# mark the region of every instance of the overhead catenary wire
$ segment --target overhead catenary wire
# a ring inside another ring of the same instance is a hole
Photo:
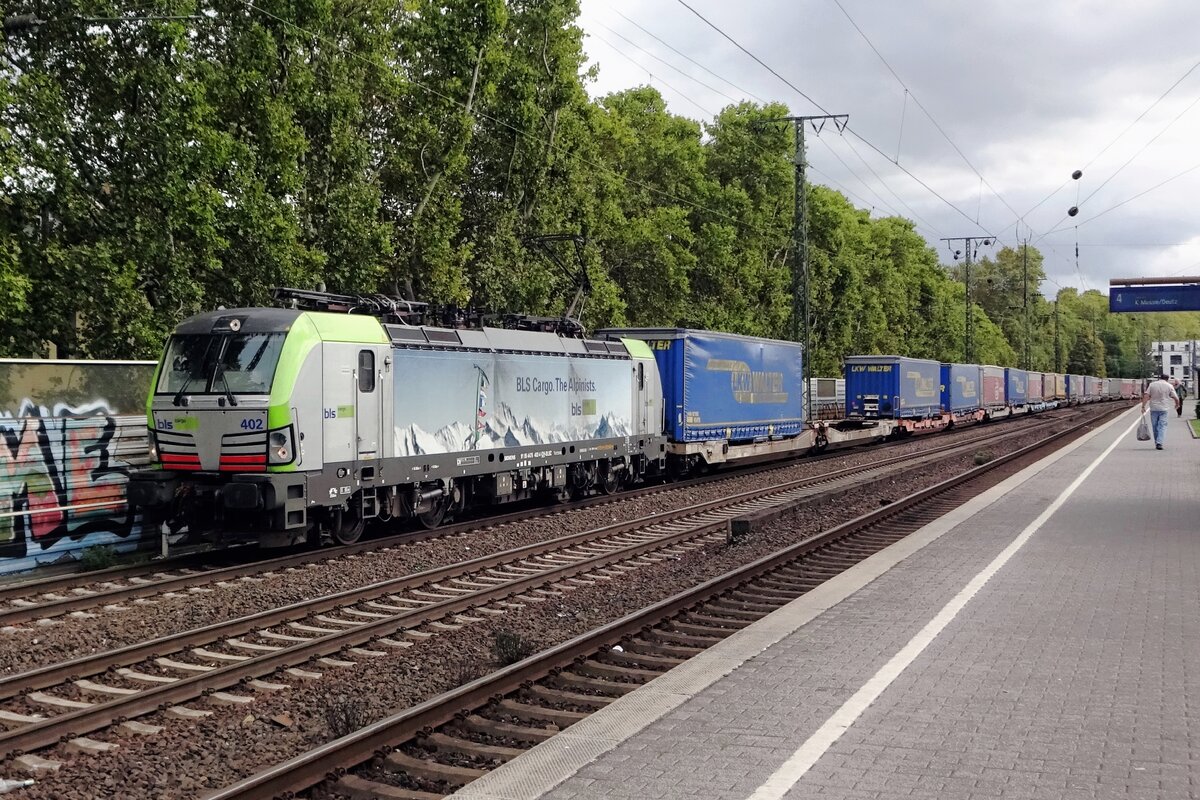
[[[655,54],[606,25],[598,24],[606,30],[701,86],[735,103],[739,100],[681,70]],[[877,207],[851,190],[840,181],[811,164],[809,168],[821,175],[838,189],[867,208],[872,209]],[[662,84],[710,117],[717,118],[718,114],[689,95],[659,79]],[[832,148],[822,137],[817,137],[817,141],[824,145],[841,164],[873,194],[873,190]],[[605,44],[616,53],[642,69],[645,67],[604,37],[594,33],[589,34]],[[893,216],[901,216],[888,204],[876,195],[880,205],[886,208]],[[710,70],[704,69],[740,91],[740,88]],[[754,145],[759,151],[770,155],[774,155],[756,143]]]
[[[831,112],[763,61],[757,56],[734,39],[722,29],[706,18],[684,0],[675,0],[720,35],[794,91],[824,114],[832,116]]]
[[[843,135],[842,139],[853,153],[863,164],[868,170],[893,197],[912,215],[913,219],[919,221],[937,234],[940,239],[943,233],[922,217],[888,185],[878,173],[863,156],[849,139],[846,139]]]
[[[866,190],[876,198],[880,206],[888,210],[891,215],[899,217],[903,216],[893,207],[850,166],[823,137],[818,136],[816,140],[824,146],[834,157],[853,177],[859,181]]]
[[[613,12],[648,36],[691,63],[735,89],[764,104],[770,102],[729,80],[670,44],[615,8],[612,8]]]
[[[1196,164],[1172,176],[1167,178],[1152,186],[1103,210],[1082,221],[1076,223],[1075,228],[1085,225],[1126,204],[1142,197],[1174,181],[1200,169],[1200,164]],[[1071,225],[1048,230],[1043,236],[1070,229]]]
[[[1020,217],[1018,213],[990,183],[981,172],[971,161],[933,115],[896,71],[850,14],[840,0],[832,0],[863,40],[879,59],[904,90],[904,104],[905,108],[909,99],[922,111],[942,137],[947,141],[968,167],[1003,205],[1015,216]],[[901,139],[903,134],[904,117],[902,112],[900,131]],[[899,144],[895,161],[899,163]]]
[[[1090,167],[1151,111],[1198,68],[1200,68],[1200,61],[1197,61],[1161,94],[1137,117],[1086,164],[1083,166],[1084,171]]]
[[[1104,247],[1121,248],[1162,248],[1191,247],[1200,246],[1200,239],[1187,242],[1156,243],[1152,242],[1079,242],[1078,246],[1082,248],[1100,248]],[[1067,246],[1070,242],[1046,242],[1047,245]]]
[[[831,184],[835,185],[839,191],[844,193],[849,197],[860,203],[862,208],[866,209],[869,213],[878,207],[851,190],[835,178],[814,165],[810,163],[807,166],[809,170],[821,176]]]
[[[903,217],[897,210],[874,191],[870,186],[832,147],[823,136],[816,138],[866,190],[876,197],[877,203],[872,203],[865,200],[829,174],[813,168],[842,191],[868,208],[883,207],[893,216]],[[701,63],[683,53],[618,11],[617,13],[645,34],[698,67],[708,74],[765,106],[770,102],[728,79]],[[711,85],[696,78],[646,48],[603,23],[596,23],[601,27],[706,89],[734,103],[740,102],[740,100]],[[701,107],[706,113],[715,118],[716,114],[710,110],[704,108],[691,97],[685,97],[693,106]],[[611,43],[595,34],[588,34],[596,37],[628,59],[628,55],[622,52]],[[928,223],[922,220],[923,224],[932,230]]]
[[[715,116],[713,112],[676,87],[647,70],[652,80],[656,80],[679,97],[685,100],[708,116]],[[592,32],[590,36],[604,43],[615,53],[641,69],[646,69],[644,66],[600,35]]]
[[[700,13],[685,0],[675,0],[681,5],[771,74],[823,113],[829,115],[830,111],[740,43],[717,25]],[[903,165],[898,163],[872,142],[866,138],[851,126],[847,125],[844,130],[849,133],[907,175],[935,197],[971,223],[976,224],[971,216],[923,181]],[[997,238],[981,225],[976,225],[992,238]]]
[[[1077,205],[1081,205],[1091,199],[1147,149],[1193,108],[1200,102],[1200,94],[1194,100],[1160,130],[1096,188],[1091,192]]]
[[[1083,169],[1086,170],[1091,166],[1153,110],[1176,88],[1194,72],[1200,65],[1200,60],[1193,64],[1129,124],[1084,165]],[[1070,183],[1072,179],[1068,178],[1019,217],[1022,221],[1051,199]]]
[[[741,100],[691,75],[649,50],[634,42],[619,32],[598,21],[594,23],[662,64],[706,89],[734,103],[742,102]],[[632,60],[628,55],[621,51],[614,44],[593,32],[588,35],[598,39],[627,59]]]

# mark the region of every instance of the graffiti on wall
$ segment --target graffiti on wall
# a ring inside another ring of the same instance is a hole
[[[125,488],[130,468],[129,458],[144,460],[146,445],[144,417],[117,416],[107,402],[99,400],[82,405],[57,404],[49,408],[25,400],[15,415],[0,414],[0,571],[30,567],[29,559],[41,564],[87,546],[129,543],[131,547],[140,536],[137,520],[125,504]]]
[[[153,362],[60,361],[29,359],[0,359],[0,573],[22,570],[68,558],[77,558],[88,546],[111,545],[122,551],[148,545],[145,536],[157,536],[157,530],[145,531],[138,516],[130,513],[124,498],[129,472],[147,463],[147,439],[143,406],[154,368]]]

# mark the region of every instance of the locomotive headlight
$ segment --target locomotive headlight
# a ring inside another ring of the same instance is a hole
[[[293,451],[291,433],[291,427],[275,430],[269,434],[269,453],[271,462],[277,464],[290,463],[293,459]]]
[[[153,431],[150,431],[148,435],[148,451],[150,462],[159,462],[159,454],[156,437]]]

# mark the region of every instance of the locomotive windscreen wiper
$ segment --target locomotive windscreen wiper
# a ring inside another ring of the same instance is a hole
[[[186,391],[195,376],[193,374],[189,374],[185,379],[181,385],[180,388],[173,398],[172,403],[174,406],[178,406],[182,405],[183,398]]]
[[[237,406],[238,404],[235,396],[232,392],[226,377],[224,367],[218,362],[216,366],[216,377],[220,379],[224,389],[226,398],[230,406]]]

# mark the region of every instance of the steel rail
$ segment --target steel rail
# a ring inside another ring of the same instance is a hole
[[[944,458],[947,451],[967,449],[975,443],[958,443],[925,453],[916,458],[901,456],[794,480],[784,484],[745,491],[687,506],[481,556],[468,560],[333,593],[194,629],[0,678],[0,701],[26,692],[50,687],[79,677],[100,674],[114,667],[126,666],[186,648],[211,642],[381,597],[392,593],[467,576],[489,568],[501,566],[650,527],[678,521],[737,504],[756,501],[844,479],[885,470],[890,466]],[[846,491],[844,486],[832,491]]]
[[[204,800],[263,800],[267,798],[290,797],[390,750],[404,742],[489,703],[492,699],[512,692],[622,640],[761,577],[824,546],[853,535],[958,488],[1012,462],[1029,458],[1064,438],[1075,435],[1099,420],[1085,420],[1048,438],[1005,455],[790,546],[556,646],[503,669],[442,694],[206,795]],[[1123,408],[1102,416],[1114,416]]]
[[[0,610],[0,625],[11,625],[45,616],[55,616],[90,607],[169,591],[202,579],[206,582],[232,579],[251,572],[271,571],[429,539],[447,537],[526,520],[690,488],[735,477],[786,468],[775,460],[713,475],[707,475],[672,483],[642,487],[610,495],[595,496],[568,503],[530,507],[523,503],[520,508],[497,515],[475,517],[432,530],[418,530],[369,539],[348,545],[339,545],[252,561],[248,563],[205,570],[135,585],[94,592],[60,600]],[[188,569],[194,565],[256,549],[248,543],[225,550],[211,550],[183,555],[176,559],[131,566],[119,566],[91,572],[49,577],[0,586],[0,601],[58,592],[96,583]],[[839,452],[823,456],[819,460],[836,457]]]
[[[729,473],[722,475],[705,476],[678,483],[645,487],[614,495],[592,497],[567,504],[521,509],[494,516],[475,518],[433,530],[407,532],[351,544],[252,561],[247,563],[188,573],[125,587],[119,587],[37,604],[0,610],[0,625],[12,625],[47,616],[57,616],[97,605],[162,593],[198,583],[236,579],[244,575],[273,571],[428,539],[445,537],[546,516],[682,489],[730,477]],[[238,550],[252,549],[254,545],[243,545],[228,551],[209,551],[180,557],[184,562],[174,566],[161,562],[133,567],[116,567],[91,573],[52,577],[0,587],[0,601],[53,592],[87,583],[130,578],[188,568],[185,564],[217,559],[224,553],[237,554]],[[779,465],[759,465],[759,471],[779,470]]]
[[[62,714],[0,734],[0,758],[48,746],[64,738],[86,734],[119,720],[135,717],[224,688],[422,624],[634,558],[725,529],[732,516],[762,509],[762,501],[775,498],[776,504],[799,500],[795,493],[841,479],[874,475],[900,462],[913,464],[910,456],[899,456],[869,465],[857,466],[796,480],[779,486],[745,491],[733,495],[520,548],[376,584],[364,591],[361,587],[172,636],[0,679],[0,697],[11,697],[25,691],[56,685],[82,674],[94,674],[190,646],[277,624],[289,618],[302,618],[341,605],[349,605],[396,591],[402,581],[413,588],[528,559],[587,542],[691,520],[695,526],[556,568],[551,568],[492,587],[311,639],[306,642],[144,690],[139,693]],[[918,462],[944,459],[949,451],[969,449],[975,443],[959,443],[922,454]],[[840,492],[851,487],[838,487],[831,491]],[[1001,438],[1019,434],[1007,431]]]
[[[253,561],[247,564],[208,569],[136,585],[86,593],[64,599],[0,610],[0,625],[11,625],[46,616],[54,616],[113,602],[156,594],[194,583],[225,580],[258,571],[270,571],[428,539],[456,535],[480,529],[662,493],[785,468],[800,459],[793,453],[678,482],[642,487],[613,495],[592,497],[571,503],[552,506],[523,507],[500,515],[473,518],[430,531],[408,531],[346,545],[340,545]],[[145,564],[117,566],[101,570],[48,577],[0,585],[0,602],[68,591],[106,581],[125,580],[177,570],[188,570],[214,560],[244,555],[256,546],[248,544],[225,549],[209,550]],[[1013,417],[1008,420],[1033,422],[1026,429],[1062,419],[1044,414],[1035,417]],[[839,458],[854,448],[845,448],[809,457],[806,464]],[[999,434],[991,432],[946,446],[986,441]],[[886,444],[911,443],[912,439],[904,439]],[[861,447],[875,442],[864,442]]]
[[[706,476],[674,484],[646,487],[614,495],[593,497],[567,505],[520,509],[497,516],[466,521],[431,531],[409,532],[319,551],[298,553],[198,572],[189,572],[160,579],[76,595],[58,600],[0,610],[0,625],[13,625],[131,599],[149,596],[201,584],[227,580],[350,555],[430,538],[439,538],[555,514],[692,487],[731,478],[783,469],[788,466],[772,462],[749,466],[737,472]],[[950,442],[912,456],[897,456],[877,463],[891,463],[908,458],[921,457],[1025,432],[1061,420],[1042,418],[1031,425],[1015,430],[992,431],[965,441]],[[0,588],[0,601],[23,595],[49,593],[67,586],[80,576],[50,578]],[[153,565],[145,565],[132,569],[118,567],[88,574],[87,582],[119,578],[130,578],[167,571],[166,565],[161,562]],[[840,451],[822,456],[820,460],[838,457]],[[202,560],[202,553],[192,560]],[[175,569],[187,569],[181,565]]]
[[[146,689],[142,692],[52,717],[10,731],[0,731],[0,760],[51,745],[66,738],[87,734],[120,720],[134,717],[177,704],[259,677],[414,627],[556,583],[725,529],[727,517],[653,540],[531,575],[516,577],[504,584],[410,610],[344,630],[318,636],[306,642]]]

